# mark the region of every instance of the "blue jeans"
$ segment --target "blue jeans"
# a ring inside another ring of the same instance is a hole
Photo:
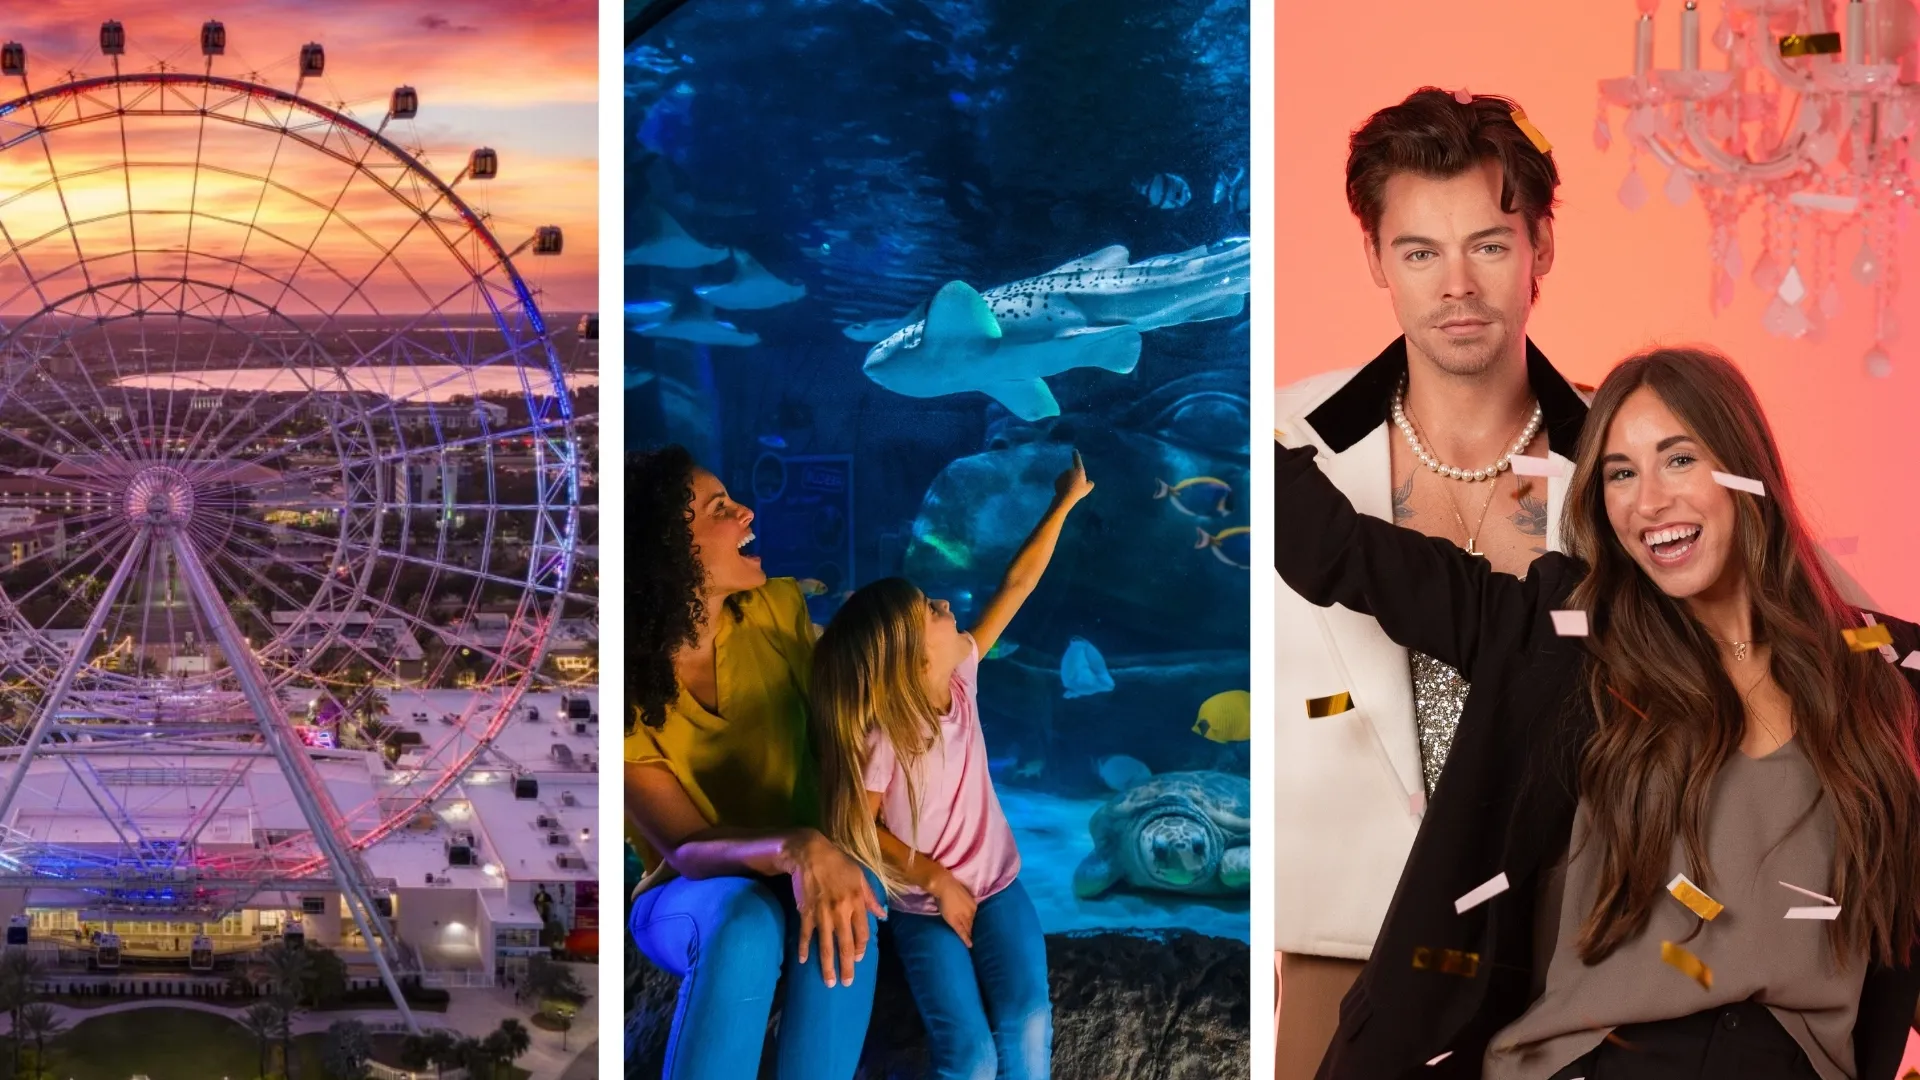
[[[912,993],[928,1031],[934,1078],[955,1080],[1046,1080],[1050,1075],[1053,1030],[1044,937],[1036,910],[1018,881],[979,903],[972,929],[973,946],[971,951],[941,917],[892,912],[889,920],[895,949],[902,961]]]
[[[630,916],[630,930],[639,948],[653,964],[683,979],[661,1080],[751,1080],[756,1077],[777,982],[785,975],[776,1048],[779,1080],[847,1080],[854,1075],[870,1017],[880,955],[873,916],[868,915],[870,944],[851,984],[830,988],[823,982],[818,947],[810,947],[807,964],[796,962],[799,922],[786,878],[725,877],[701,880],[675,879],[639,895]],[[869,875],[876,897],[884,895],[878,882]]]

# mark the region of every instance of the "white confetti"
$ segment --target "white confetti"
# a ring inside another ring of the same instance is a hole
[[[1446,1051],[1426,1062],[1426,1066],[1434,1066],[1451,1056],[1452,1051]]]
[[[1567,469],[1564,462],[1550,457],[1535,457],[1527,455],[1515,455],[1510,460],[1510,467],[1513,473],[1520,476],[1555,477],[1567,475]]]
[[[1842,909],[1837,906],[1805,906],[1789,908],[1784,917],[1788,919],[1815,920],[1822,920],[1831,921],[1837,919]]]
[[[1920,649],[1908,655],[1901,663],[1900,666],[1911,669],[1920,670]]]
[[[1426,798],[1423,790],[1416,790],[1409,796],[1409,808],[1411,816],[1418,818],[1423,816],[1426,808]]]
[[[1765,497],[1764,484],[1760,481],[1715,470],[1710,474],[1716,483],[1728,488],[1747,492],[1757,496]]]
[[[1510,886],[1506,875],[1502,871],[1490,880],[1457,899],[1455,903],[1457,914],[1462,913],[1487,901],[1496,896],[1509,890]]]
[[[1556,635],[1566,637],[1584,637],[1589,635],[1589,624],[1587,611],[1574,609],[1576,610],[1554,610],[1550,612]]]
[[[1837,903],[1833,898],[1780,880],[1779,884],[1787,888],[1810,898],[1819,900],[1828,905],[1833,905]]]

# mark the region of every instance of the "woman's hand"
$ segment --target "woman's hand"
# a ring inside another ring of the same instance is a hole
[[[1075,449],[1072,465],[1058,476],[1055,483],[1056,504],[1070,507],[1091,493],[1095,485],[1087,478],[1081,455]]]
[[[820,966],[826,986],[852,985],[856,963],[864,957],[869,941],[868,913],[884,919],[887,911],[875,896],[862,867],[818,831],[808,829],[786,845],[785,860],[801,922],[797,958],[804,966],[817,929]]]

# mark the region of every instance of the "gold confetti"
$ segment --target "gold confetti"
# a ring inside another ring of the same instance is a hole
[[[1695,955],[1683,947],[1669,941],[1662,941],[1661,954],[1663,961],[1698,982],[1704,989],[1711,990],[1712,984],[1712,973],[1710,968]]]
[[[1414,949],[1412,965],[1415,970],[1435,970],[1439,973],[1471,978],[1476,975],[1480,958],[1478,953],[1452,949],[1436,949],[1419,945]]]
[[[1530,140],[1540,153],[1545,154],[1552,152],[1552,145],[1544,135],[1527,117],[1521,108],[1516,106],[1512,110],[1512,118],[1515,124]]]
[[[1888,627],[1884,624],[1877,624],[1867,627],[1843,629],[1843,635],[1851,650],[1855,652],[1864,652],[1873,650],[1883,646],[1891,646],[1892,640]]]
[[[1321,718],[1340,714],[1352,709],[1351,692],[1341,692],[1330,696],[1310,699],[1306,703],[1307,714],[1311,718]]]
[[[1668,891],[1703,920],[1710,921],[1724,910],[1724,905],[1714,900],[1696,886],[1682,874],[1678,874],[1668,885]]]
[[[1837,32],[1787,35],[1778,40],[1779,53],[1783,57],[1793,57],[1837,54],[1842,51],[1841,35]]]

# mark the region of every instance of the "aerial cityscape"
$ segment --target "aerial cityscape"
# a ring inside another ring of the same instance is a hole
[[[552,152],[514,127],[468,132],[473,103],[443,97],[454,120],[433,123],[435,89],[415,70],[331,69],[356,46],[289,21],[203,23],[148,9],[143,20],[0,32],[0,453],[0,998],[7,1000],[14,1075],[88,1077],[593,1076],[600,888],[598,858],[597,355],[591,198],[565,223],[503,176]],[[577,5],[578,47],[592,94],[592,5]],[[490,32],[464,48],[499,48]]]

